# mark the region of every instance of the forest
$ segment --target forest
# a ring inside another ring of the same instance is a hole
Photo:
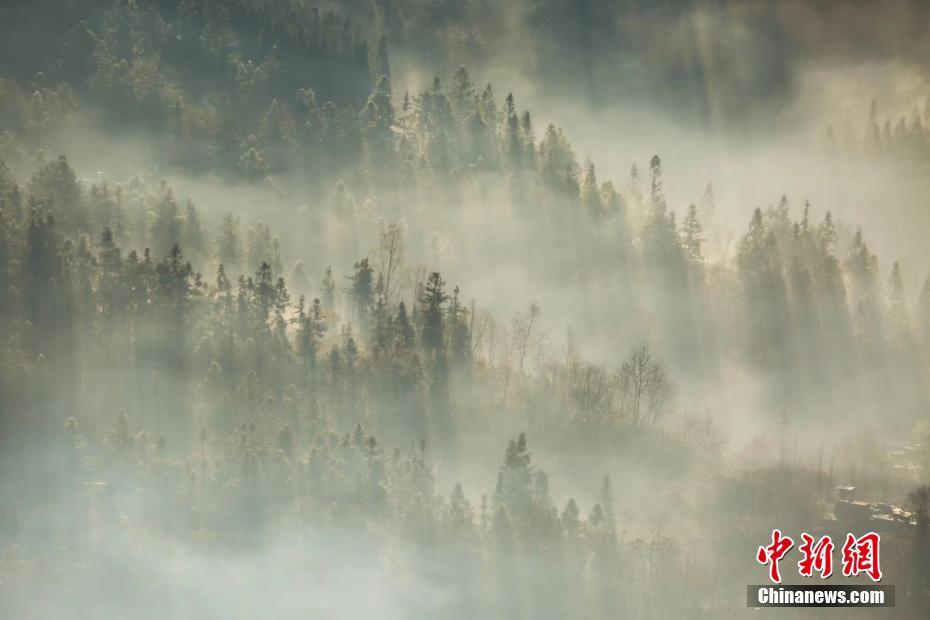
[[[922,3],[896,0],[886,8],[817,2],[486,0],[8,0],[0,5],[0,618],[680,618],[752,618],[744,590],[768,578],[755,553],[773,532],[881,532],[883,584],[895,585],[895,609],[859,610],[859,615],[924,619],[930,611],[930,469],[930,75],[921,28],[930,18]],[[781,564],[791,583],[802,583],[794,550]],[[825,617],[823,610],[778,609],[783,618]],[[850,487],[871,518],[848,517]],[[839,21],[849,27],[820,41],[817,30]],[[829,584],[868,583],[838,575]]]

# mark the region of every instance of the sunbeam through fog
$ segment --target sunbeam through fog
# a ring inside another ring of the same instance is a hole
[[[781,562],[786,585],[893,588],[894,609],[859,610],[864,617],[924,618],[930,609],[930,450],[930,181],[930,10],[925,2],[487,0],[8,0],[0,5],[0,618],[662,618],[742,618],[758,613],[747,587],[771,582],[782,532],[797,543]],[[804,572],[802,533],[835,542],[835,574],[815,581]],[[780,617],[823,617],[814,609],[781,607]]]

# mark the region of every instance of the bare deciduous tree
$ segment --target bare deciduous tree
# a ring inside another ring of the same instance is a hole
[[[518,359],[520,372],[524,370],[525,362],[528,355],[536,346],[539,342],[539,338],[535,330],[540,314],[540,306],[534,302],[530,306],[525,316],[519,315],[514,318],[512,322],[512,334],[515,353]]]
[[[386,305],[391,307],[394,293],[397,287],[405,256],[402,226],[396,223],[391,223],[384,226],[380,232],[376,252],[378,263],[378,273],[382,289],[381,294]]]
[[[473,358],[477,360],[483,359],[489,364],[493,362],[495,343],[495,325],[493,315],[488,311],[477,308],[476,302],[472,299],[468,313]]]
[[[617,377],[621,397],[620,412],[636,426],[651,425],[663,411],[672,395],[672,386],[662,365],[654,361],[645,344],[632,350],[627,360],[622,366]]]
[[[600,366],[585,363],[577,365],[571,373],[570,393],[573,407],[578,414],[588,418],[604,420],[611,410],[616,386],[611,382],[609,373]]]

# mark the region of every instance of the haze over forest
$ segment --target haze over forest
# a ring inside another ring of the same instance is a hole
[[[0,5],[0,618],[615,618],[746,618],[745,586],[767,578],[754,556],[776,527],[792,534],[859,531],[836,510],[836,486],[854,486],[857,500],[900,508],[898,525],[882,531],[883,583],[896,586],[895,618],[925,618],[930,610],[930,451],[930,123],[929,8],[922,2],[491,0],[7,0]],[[820,617],[804,609],[777,611],[784,617]]]

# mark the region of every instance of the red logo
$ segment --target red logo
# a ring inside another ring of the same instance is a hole
[[[842,574],[847,577],[853,577],[863,573],[878,583],[882,578],[879,556],[880,535],[874,532],[870,532],[858,538],[852,533],[847,534],[846,541],[842,548]],[[826,535],[817,540],[807,532],[801,534],[802,542],[798,548],[802,556],[798,564],[799,574],[804,577],[813,577],[816,571],[823,580],[833,575],[833,553],[835,546],[830,536]],[[769,578],[775,584],[781,583],[779,563],[795,545],[793,539],[776,529],[772,531],[771,544],[757,548],[756,561],[769,567]]]
[[[798,562],[800,576],[811,577],[815,570],[820,573],[822,580],[827,578],[833,573],[832,556],[834,545],[830,536],[824,536],[814,544],[814,539],[809,533],[802,533],[801,537],[803,541],[799,548],[803,556],[802,560]]]
[[[880,537],[874,531],[857,538],[851,533],[847,534],[847,538],[842,550],[843,562],[843,575],[847,577],[865,573],[874,581],[880,581],[882,577],[879,559],[879,549]]]
[[[756,558],[759,563],[764,565],[769,564],[770,580],[775,583],[781,583],[781,578],[778,563],[794,545],[793,540],[789,537],[783,537],[780,530],[776,529],[772,531],[772,543],[766,547],[759,547]]]

